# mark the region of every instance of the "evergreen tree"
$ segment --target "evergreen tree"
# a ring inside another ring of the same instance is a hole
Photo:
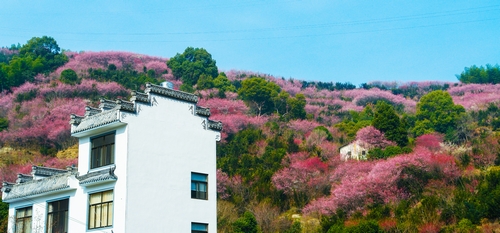
[[[247,211],[243,214],[243,216],[239,218],[233,223],[234,231],[236,233],[258,233],[259,231],[258,224],[255,217],[251,212]]]
[[[197,83],[201,75],[209,76],[213,78],[217,77],[218,73],[218,69],[216,65],[216,61],[212,59],[212,55],[202,48],[195,48],[189,47],[181,54],[177,54],[173,57],[167,62],[167,66],[170,67],[175,78],[180,79],[186,84],[193,86]]]
[[[71,84],[69,85],[74,85],[77,83],[79,83],[79,80],[77,75],[75,71],[71,69],[67,69],[63,71],[62,70],[60,77],[60,81],[64,83]]]
[[[423,96],[417,104],[417,108],[416,115],[417,119],[415,123],[414,131],[417,136],[434,131],[444,134],[455,129],[458,120],[461,114],[465,112],[464,106],[459,105],[455,105],[451,96],[448,92],[440,90],[433,91]]]
[[[263,78],[257,77],[252,77],[242,81],[242,86],[239,90],[238,93],[240,97],[257,115],[273,113],[274,109],[274,101],[278,95],[281,91],[281,88],[277,84],[268,81]]]
[[[408,138],[407,133],[399,117],[392,106],[383,101],[377,101],[376,107],[372,124],[374,127],[383,132],[388,140],[396,142],[401,147],[408,145]]]
[[[459,75],[456,75],[460,82],[465,83],[488,83],[495,84],[500,83],[500,66],[497,64],[493,66],[494,65],[487,64],[486,67],[482,66],[478,67],[474,65],[470,67],[466,67],[463,72]]]
[[[288,107],[289,105],[289,118],[292,119],[305,119],[306,117],[306,113],[305,109],[306,101],[305,97],[303,94],[299,93],[293,99],[293,97],[288,99],[287,102]]]

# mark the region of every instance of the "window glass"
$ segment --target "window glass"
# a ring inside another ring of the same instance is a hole
[[[53,202],[49,202],[47,205],[47,217],[46,232],[49,233],[54,233],[67,232],[68,230],[68,215],[69,199],[66,199],[62,200]]]
[[[207,233],[208,231],[208,224],[200,223],[191,223],[192,233]]]
[[[192,173],[191,175],[191,179],[197,181],[201,181],[206,182],[207,180],[207,175],[205,174],[196,173]]]
[[[204,199],[206,200],[208,198],[207,193],[207,184],[208,178],[207,174],[195,173],[191,173],[191,198],[200,199]]]
[[[16,212],[16,220],[15,233],[31,233],[32,227],[32,207],[25,207],[27,208],[17,209]]]
[[[91,151],[91,169],[112,164],[114,163],[115,138],[115,134],[113,133],[91,139],[92,148]]]
[[[91,194],[89,196],[89,215],[88,228],[91,229],[112,226],[113,222],[113,190]]]

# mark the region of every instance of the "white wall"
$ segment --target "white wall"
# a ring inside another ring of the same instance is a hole
[[[113,128],[109,128],[105,130],[100,130],[98,134],[91,134],[92,137],[110,132],[115,131],[115,153],[114,164],[93,169],[90,169],[90,154],[91,150],[90,135],[79,139],[79,159],[78,170],[80,175],[84,175],[88,173],[105,169],[115,168],[114,174],[118,177],[117,181],[112,181],[104,183],[92,184],[85,186],[78,190],[75,198],[77,203],[82,203],[77,206],[73,206],[70,202],[70,208],[74,208],[79,210],[79,218],[84,220],[87,225],[88,217],[88,202],[89,194],[113,189],[114,200],[113,198],[113,227],[91,230],[88,231],[109,232],[113,231],[116,232],[125,232],[125,213],[126,191],[127,167],[127,126],[120,126]]]
[[[194,104],[162,97],[155,96],[159,106],[141,105],[138,115],[127,114],[123,120],[128,123],[128,161],[126,225],[126,232],[191,232],[191,222],[209,223],[209,232],[216,232],[216,136],[220,133],[206,129],[201,125],[206,118],[193,115]],[[191,172],[195,172],[208,174],[208,200],[191,199]]]
[[[359,145],[359,143],[355,141],[345,146],[340,149],[341,159],[342,160],[354,159],[358,160],[362,159],[366,159],[367,150]],[[364,152],[362,151],[365,151],[365,155],[361,154]],[[351,155],[347,154],[351,151]]]
[[[70,198],[69,205],[70,205],[68,214],[69,214],[68,228],[69,232],[84,232],[81,230],[85,230],[84,226],[86,218],[82,218],[78,215],[82,210],[80,206],[77,205],[78,201],[74,199],[76,193],[75,189],[57,192],[46,195],[35,197],[22,198],[20,201],[10,203],[9,208],[9,227],[7,231],[9,233],[14,233],[15,221],[15,213],[16,209],[24,208],[32,205],[32,233],[44,233],[46,229],[45,228],[47,212],[47,202],[50,202],[63,199]]]

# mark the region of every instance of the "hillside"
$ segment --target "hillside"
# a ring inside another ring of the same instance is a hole
[[[131,90],[143,89],[146,82],[158,83],[169,80],[176,89],[196,93],[200,98],[199,105],[211,108],[211,119],[223,121],[222,141],[218,146],[218,232],[276,232],[448,232],[497,232],[500,228],[500,181],[500,83],[374,82],[362,84],[359,88],[347,82],[313,82],[289,79],[245,71],[219,71],[207,50],[189,48],[169,59],[124,52],[62,52],[56,48],[48,54],[25,54],[31,39],[26,46],[0,49],[0,180],[14,182],[18,173],[28,173],[34,164],[62,168],[77,162],[76,140],[70,137],[69,117],[71,113],[83,114],[85,106],[97,106],[101,98],[116,99],[128,97]],[[368,148],[367,160],[341,160],[339,148],[353,141],[359,141]],[[0,209],[0,216],[5,225],[5,214]]]

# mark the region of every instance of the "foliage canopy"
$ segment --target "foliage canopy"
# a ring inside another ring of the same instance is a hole
[[[406,130],[399,117],[394,110],[393,106],[388,104],[384,101],[378,101],[376,105],[376,109],[372,123],[374,127],[378,129],[383,132],[388,140],[396,142],[400,146],[406,146],[408,143],[408,138]]]
[[[4,63],[0,63],[0,92],[4,90],[19,86],[27,81],[33,81],[35,76],[40,73],[48,74],[49,72],[53,71],[58,67],[66,63],[68,60],[67,56],[60,52],[60,49],[56,41],[51,37],[44,36],[42,37],[34,37],[21,47],[18,54],[12,56],[12,58],[7,62],[6,58]]]
[[[272,113],[274,110],[274,99],[278,97],[279,92],[281,92],[281,88],[276,84],[268,81],[263,78],[257,77],[251,77],[242,81],[242,87],[238,91],[239,96],[257,115],[268,114]]]
[[[198,83],[198,79],[203,75],[207,78],[216,78],[218,74],[218,69],[216,65],[216,61],[212,59],[212,55],[202,48],[197,48],[189,47],[181,54],[177,54],[168,61],[167,62],[167,66],[171,69],[173,74],[175,78],[183,81],[184,83],[192,86]]]
[[[417,136],[434,131],[441,133],[445,133],[449,130],[454,130],[461,113],[465,112],[464,106],[459,105],[455,105],[449,93],[441,90],[433,91],[423,96],[417,104],[416,118],[417,118],[414,131]]]
[[[461,74],[456,76],[460,82],[465,83],[477,83],[484,84],[488,83],[492,84],[496,84],[500,83],[500,67],[498,64],[494,65],[487,64],[485,68],[482,66],[478,67],[474,65],[470,67],[466,67]]]

